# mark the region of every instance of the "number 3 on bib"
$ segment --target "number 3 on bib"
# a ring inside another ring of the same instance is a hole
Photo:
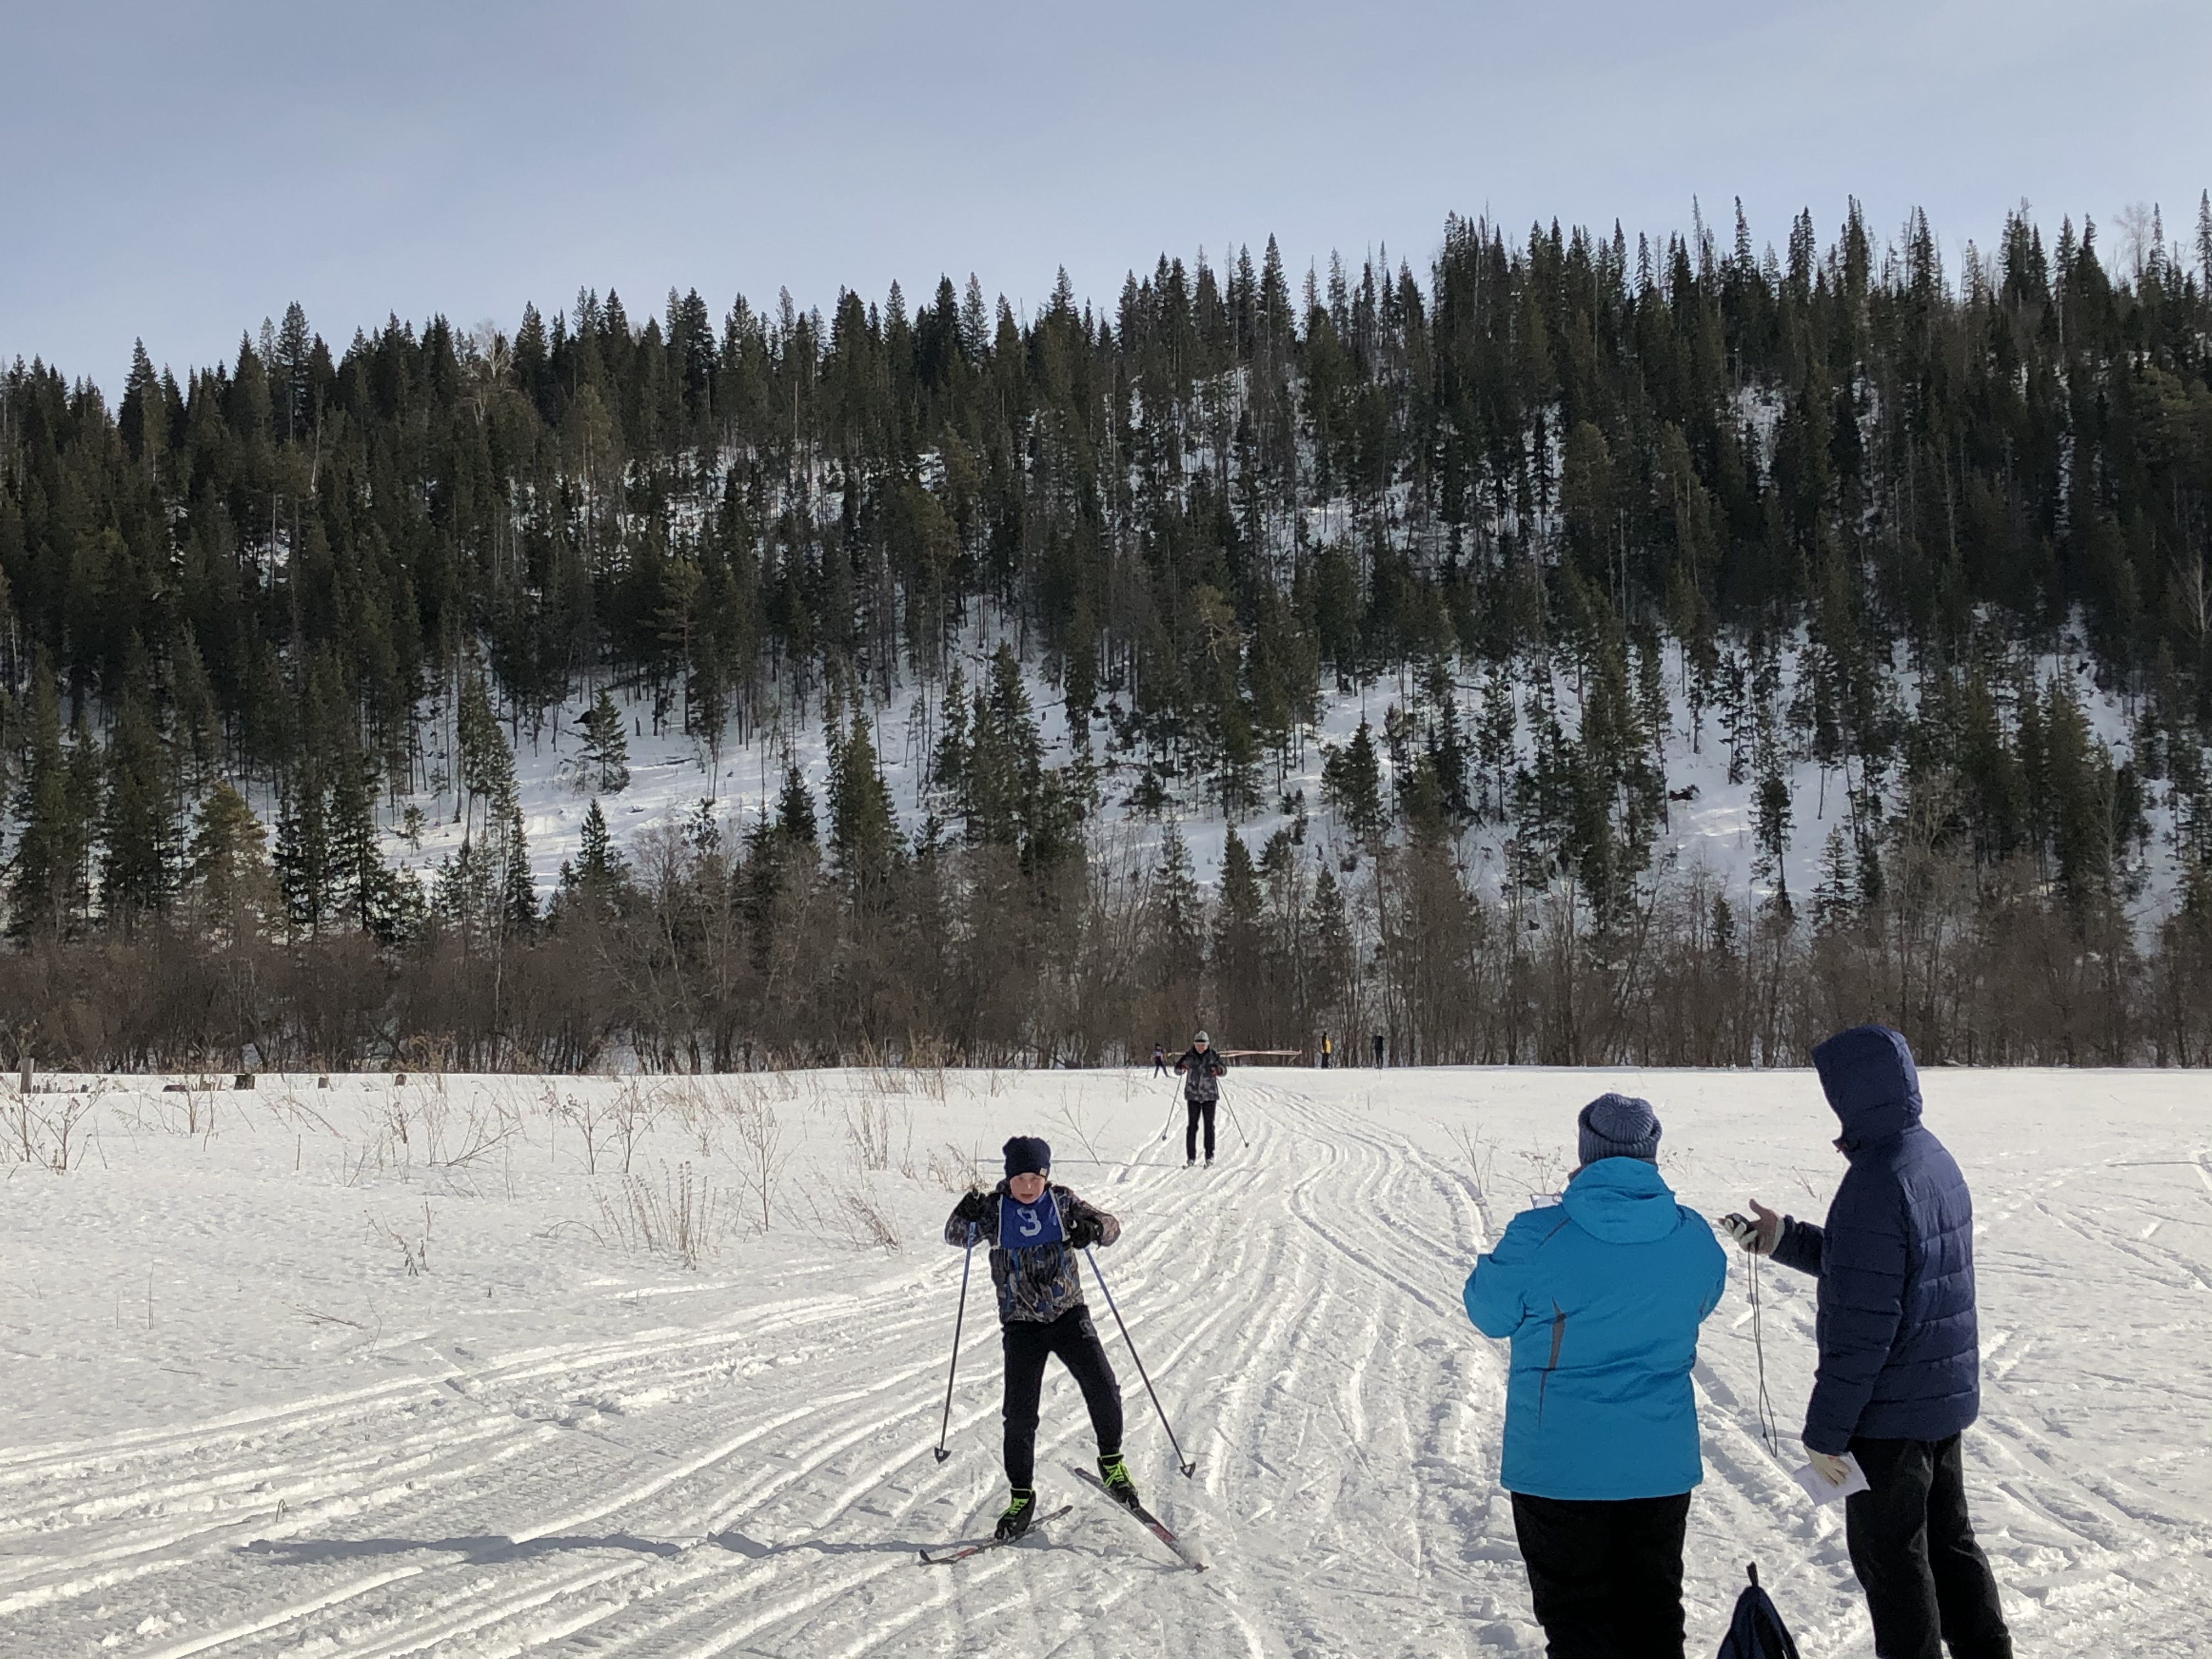
[[[1002,1196],[1000,1218],[999,1247],[1009,1249],[1027,1249],[1061,1243],[1065,1237],[1056,1200],[1048,1190],[1035,1205],[1020,1205],[1009,1195]]]

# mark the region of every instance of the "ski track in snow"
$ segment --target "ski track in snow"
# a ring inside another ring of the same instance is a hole
[[[1198,1576],[1066,1474],[1093,1455],[1079,1395],[1056,1366],[1047,1378],[1039,1486],[1074,1510],[1018,1547],[923,1573],[915,1551],[984,1532],[1002,1497],[990,1290],[978,1261],[946,1464],[932,1456],[961,1258],[925,1237],[815,1297],[686,1302],[689,1322],[481,1355],[445,1337],[439,1363],[374,1385],[273,1398],[219,1418],[0,1449],[0,1650],[11,1656],[668,1656],[997,1654],[1112,1659],[1133,1656],[1457,1656],[1540,1649],[1497,1468],[1505,1355],[1465,1322],[1459,1287],[1488,1232],[1571,1163],[1572,1108],[1607,1085],[1650,1094],[1669,1126],[1662,1163],[1687,1202],[1715,1214],[1754,1193],[1816,1214],[1829,1187],[1817,1092],[1803,1074],[1235,1071],[1215,1169],[1181,1168],[1182,1111],[1121,1074],[1055,1074],[1062,1104],[1091,1112],[1103,1167],[1065,1156],[1059,1176],[1121,1215],[1126,1237],[1098,1259],[1197,1474],[1181,1478],[1121,1336],[1085,1267],[1088,1297],[1122,1382],[1132,1462],[1148,1502],[1209,1564]],[[1930,1073],[1930,1112],[1976,1187],[1984,1330],[1984,1419],[1967,1438],[1972,1500],[2024,1654],[2212,1653],[2212,1510],[2205,1343],[2212,1194],[2185,1079],[2156,1079],[2155,1099],[2120,1074]],[[1708,1475],[1691,1511],[1690,1646],[1717,1643],[1747,1560],[1757,1559],[1809,1658],[1870,1650],[1836,1514],[1810,1510],[1787,1479],[1811,1364],[1811,1285],[1771,1267],[1763,1278],[1767,1374],[1782,1434],[1779,1458],[1761,1442],[1743,1263],[1737,1258],[1697,1369]],[[980,1099],[959,1109],[990,1135],[1053,1121],[1031,1102]],[[866,1073],[824,1085],[866,1094]]]

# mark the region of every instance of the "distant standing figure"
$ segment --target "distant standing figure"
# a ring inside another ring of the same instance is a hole
[[[1154,1077],[1169,1074],[1169,1070],[1164,1056],[1163,1046],[1156,1042],[1153,1052]]]
[[[1385,1065],[1385,1037],[1383,1033],[1377,1031],[1373,1035],[1372,1041],[1376,1066],[1379,1068]]]
[[[1185,1077],[1184,1089],[1188,1118],[1186,1139],[1187,1167],[1196,1164],[1199,1130],[1203,1121],[1206,1163],[1210,1167],[1215,1154],[1215,1116],[1218,1098],[1218,1079],[1225,1073],[1225,1062],[1210,1047],[1208,1034],[1201,1030],[1195,1034],[1190,1048],[1176,1060],[1174,1072]]]
[[[1333,1052],[1333,1046],[1331,1039],[1328,1034],[1324,1034],[1321,1045],[1321,1056],[1320,1060],[1321,1069],[1328,1070]]]

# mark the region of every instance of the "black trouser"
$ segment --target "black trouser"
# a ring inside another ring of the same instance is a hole
[[[1870,1489],[1845,1500],[1846,1539],[1854,1571],[1868,1599],[1877,1659],[1940,1659],[1946,1643],[1954,1659],[2010,1659],[2013,1650],[1993,1574],[1972,1534],[1966,1499],[1960,1436],[1937,1440],[1854,1438],[1849,1446],[1869,1479]]]
[[[1102,1455],[1120,1452],[1124,1423],[1118,1384],[1086,1309],[1079,1304],[1048,1322],[1009,1321],[1001,1327],[1005,1361],[1004,1458],[1010,1485],[1019,1489],[1034,1485],[1034,1457],[1042,1385],[1047,1357],[1056,1354],[1079,1384],[1087,1405]]]
[[[1200,1125],[1203,1121],[1205,1152],[1209,1162],[1215,1153],[1215,1116],[1218,1101],[1186,1099],[1188,1115],[1186,1144],[1187,1161],[1196,1158]]]
[[[1513,1493],[1514,1524],[1550,1659],[1680,1659],[1684,1652],[1684,1619],[1681,1604],[1682,1553],[1690,1494],[1617,1501],[1559,1500]]]

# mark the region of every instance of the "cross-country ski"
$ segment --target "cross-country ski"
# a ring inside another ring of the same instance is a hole
[[[1189,1547],[1140,1502],[1115,1495],[1102,1480],[1087,1471],[1071,1468],[1070,1472],[1109,1500],[1116,1508],[1123,1510],[1194,1571],[1205,1571],[1206,1566]]]
[[[947,1565],[970,1559],[1021,1541],[1043,1526],[1064,1517],[1071,1512],[1073,1505],[1063,1505],[1057,1509],[1036,1516],[1024,1531],[948,1547],[936,1553],[925,1549],[919,1552],[919,1564],[922,1565]]]

